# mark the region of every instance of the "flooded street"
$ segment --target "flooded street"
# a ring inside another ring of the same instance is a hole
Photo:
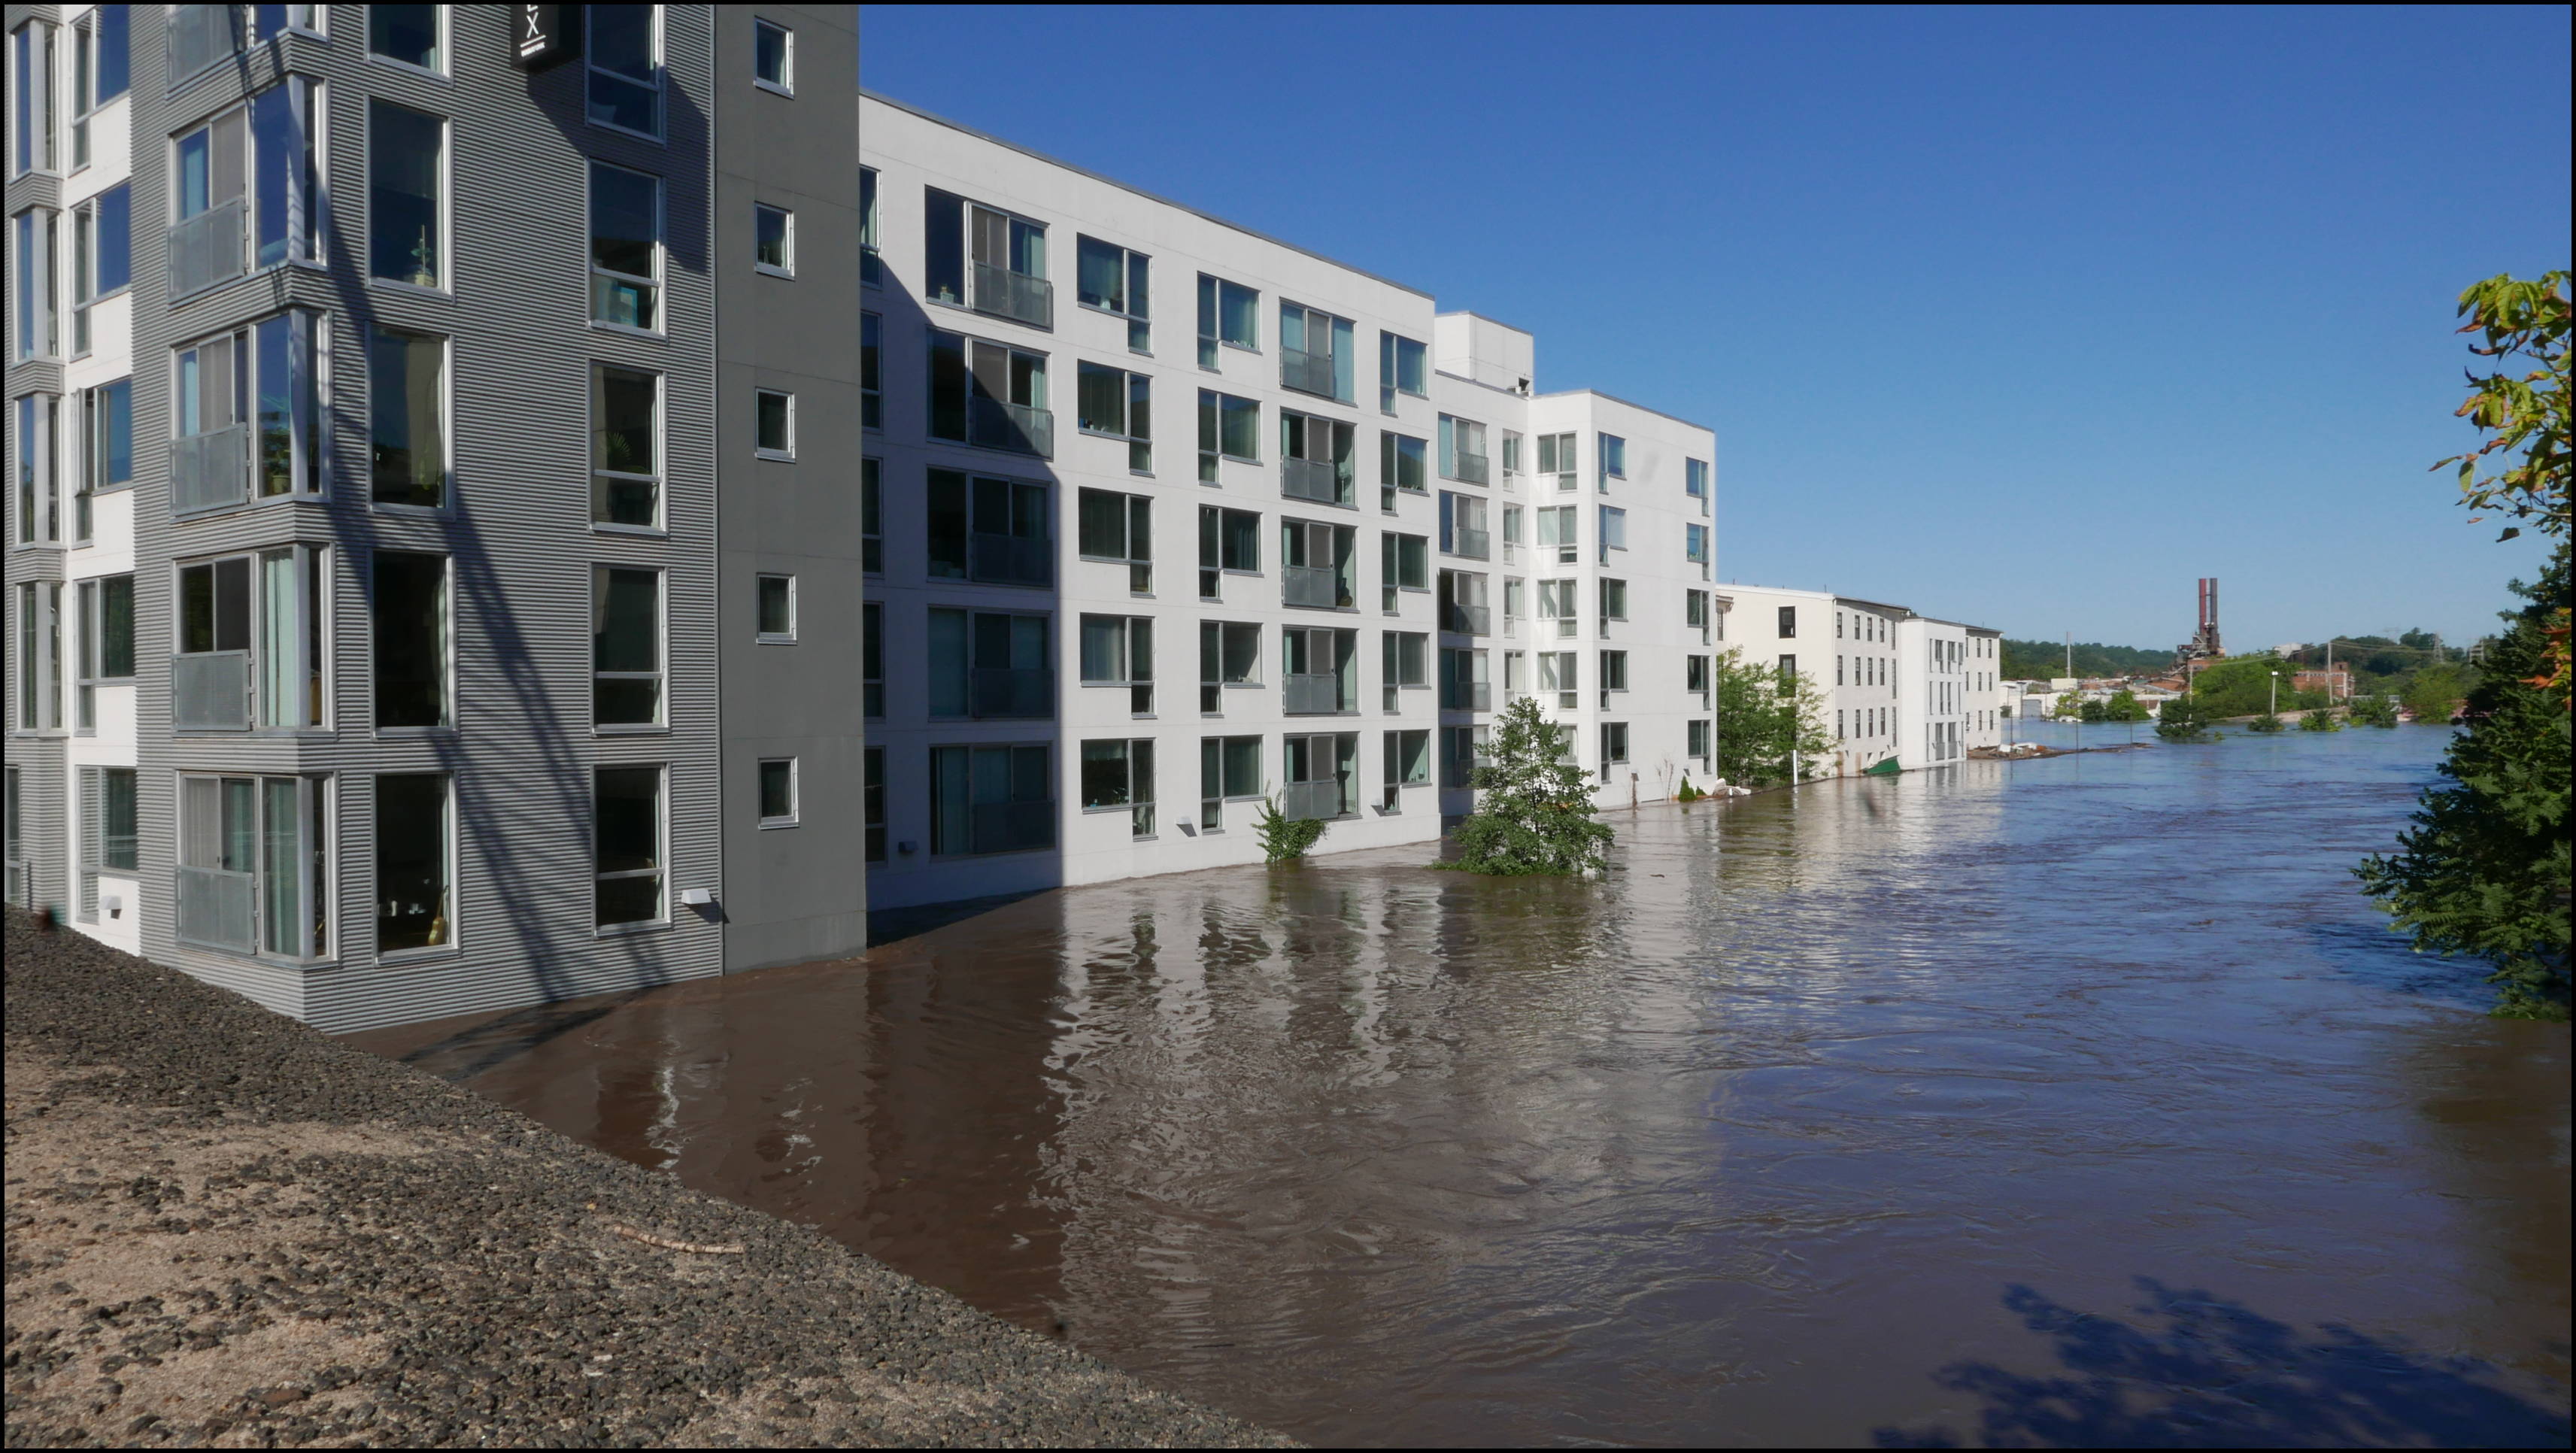
[[[1037,895],[881,946],[869,958],[359,1037],[689,1185],[778,1213],[1169,1388],[1321,1444],[1600,1442],[1715,1445],[2564,1443],[2569,1363],[2569,1029],[2488,1019],[2476,971],[2412,957],[2355,889],[2348,867],[2391,840],[2448,734],[2408,727],[1996,763],[1625,815],[1608,882],[1490,881],[1426,870],[1421,849],[1325,857],[1297,870],[1229,869]]]

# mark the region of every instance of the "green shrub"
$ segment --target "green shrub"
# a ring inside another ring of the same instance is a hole
[[[2248,723],[2248,729],[2253,732],[2265,734],[2280,733],[2286,729],[2286,724],[2282,718],[2276,714],[2261,714]]]
[[[1275,796],[1266,797],[1254,821],[1255,833],[1263,848],[1268,862],[1274,865],[1302,858],[1322,836],[1327,823],[1320,819],[1291,819],[1280,811]]]
[[[1488,765],[1475,768],[1470,784],[1482,793],[1478,810],[1455,831],[1458,859],[1433,866],[1498,875],[1550,874],[1571,875],[1604,869],[1613,831],[1594,816],[1589,777],[1571,757],[1566,730],[1544,718],[1534,699],[1521,696],[1496,715]]]
[[[2300,721],[2301,730],[2311,732],[2335,732],[2343,729],[2343,725],[2331,708],[2314,708],[2303,714]]]

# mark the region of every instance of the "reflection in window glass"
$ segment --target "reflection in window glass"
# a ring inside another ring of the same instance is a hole
[[[428,287],[441,286],[443,277],[440,201],[445,125],[443,119],[377,100],[371,103],[369,131],[369,222],[371,275]]]
[[[663,917],[662,856],[660,851],[662,768],[651,766],[598,769],[595,778],[595,921],[602,926],[655,921]]]
[[[449,776],[444,773],[383,775],[376,778],[377,948],[379,954],[442,946],[452,941],[452,925],[449,901]]]

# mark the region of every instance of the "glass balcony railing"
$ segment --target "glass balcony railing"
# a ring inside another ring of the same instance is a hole
[[[1487,530],[1462,528],[1452,530],[1453,544],[1451,553],[1460,556],[1482,560],[1491,558],[1491,537]]]
[[[980,854],[1019,851],[1053,847],[1056,840],[1056,803],[1048,801],[973,804],[969,809],[969,852]]]
[[[178,655],[172,658],[171,712],[174,731],[243,731],[250,726],[250,660],[247,652],[227,651]]]
[[[1327,567],[1287,565],[1282,567],[1283,601],[1285,605],[1333,609],[1350,606],[1354,603],[1337,570]]]
[[[981,397],[970,399],[968,443],[978,446],[1052,457],[1054,424],[1051,410]]]
[[[1282,461],[1283,494],[1288,497],[1333,504],[1350,503],[1340,468],[1330,461],[1287,458]]]
[[[255,880],[251,874],[184,866],[176,870],[176,935],[180,942],[247,953],[255,950]]]
[[[1353,709],[1355,704],[1346,704],[1342,691],[1340,678],[1333,674],[1306,674],[1292,673],[1285,676],[1284,710],[1287,715],[1334,715]]]
[[[1292,819],[1328,819],[1342,816],[1346,812],[1344,787],[1340,782],[1328,780],[1316,782],[1290,782],[1282,789],[1280,809],[1283,816]]]
[[[247,424],[237,424],[221,429],[172,440],[168,460],[170,506],[175,515],[240,503],[248,498],[249,474],[248,446],[250,430]]]
[[[1491,615],[1489,606],[1469,605],[1447,602],[1442,608],[1442,629],[1449,632],[1482,635],[1490,634]]]
[[[1333,359],[1329,354],[1313,353],[1283,346],[1281,350],[1281,383],[1283,387],[1328,398],[1338,398]]]
[[[973,264],[973,308],[978,311],[1044,328],[1052,327],[1052,285],[1047,280],[980,262]]]
[[[242,52],[241,6],[226,4],[184,4],[171,7],[166,23],[165,50],[167,80],[174,85],[219,62]]]
[[[969,672],[970,712],[977,718],[1028,719],[1050,719],[1054,713],[1054,675],[1050,668],[974,668]]]
[[[1443,683],[1442,706],[1446,710],[1487,711],[1491,709],[1491,682],[1451,680]]]
[[[1455,473],[1452,477],[1460,481],[1483,485],[1490,484],[1490,456],[1459,451],[1454,455]]]
[[[170,227],[167,238],[170,296],[175,300],[244,275],[244,234],[246,210],[243,200],[233,198]]]
[[[972,532],[968,538],[968,578],[979,583],[1036,586],[1053,585],[1054,541],[1046,538],[1030,538],[986,532]]]

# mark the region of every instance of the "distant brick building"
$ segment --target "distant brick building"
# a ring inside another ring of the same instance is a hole
[[[2348,700],[2352,693],[2351,674],[2343,669],[2330,670],[2300,670],[2295,673],[2293,681],[2294,689],[2301,692],[2322,691],[2330,692],[2330,700]]]

